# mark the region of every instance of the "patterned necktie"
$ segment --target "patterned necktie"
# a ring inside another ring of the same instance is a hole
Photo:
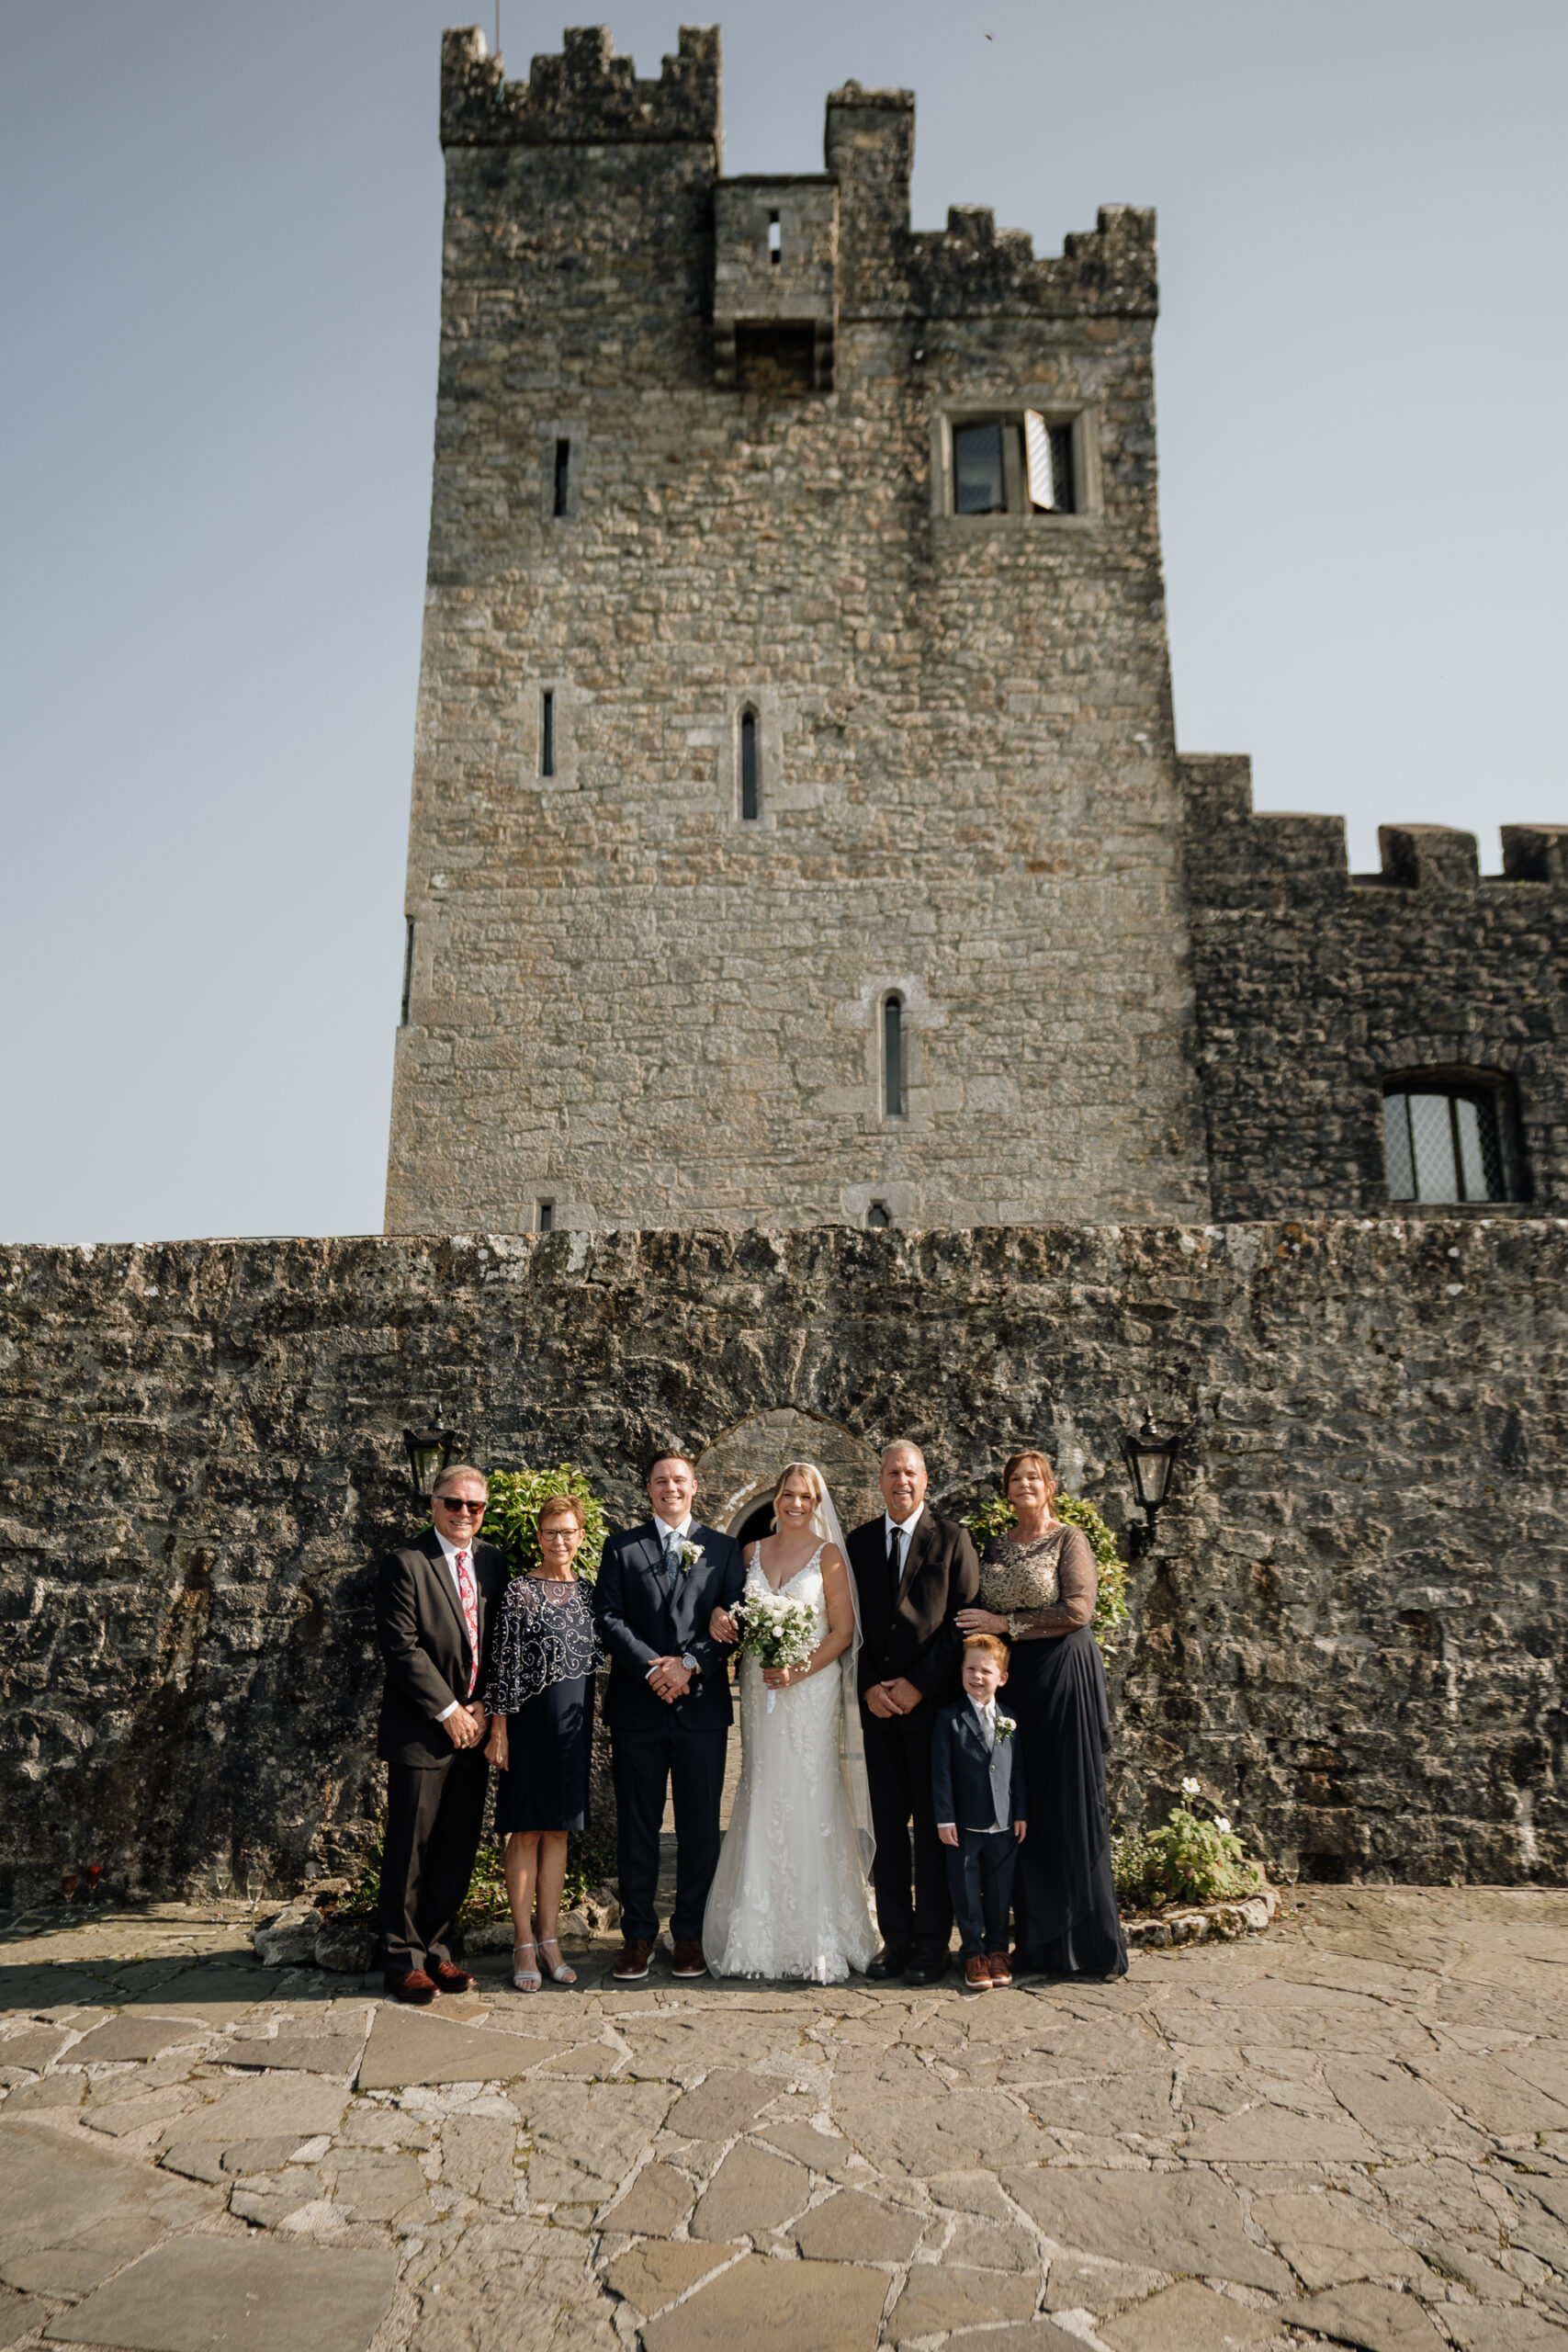
[[[664,1555],[664,1563],[671,1597],[679,1581],[681,1538],[678,1533],[671,1533],[667,1539]]]
[[[477,1682],[479,1657],[479,1628],[476,1590],[466,1550],[456,1555],[454,1563],[461,1607],[470,1651],[470,1673],[466,1695],[471,1697]]]

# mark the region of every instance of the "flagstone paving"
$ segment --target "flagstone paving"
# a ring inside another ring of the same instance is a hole
[[[1120,1984],[1026,1984],[974,2000],[957,1989],[676,1984],[661,1958],[645,1986],[615,1986],[608,1944],[579,1958],[581,1989],[514,1995],[502,1955],[481,1960],[479,1993],[420,2014],[384,2004],[378,1983],[258,1964],[243,1921],[175,1907],[17,1924],[0,1942],[0,2347],[78,2344],[113,2352],[1208,2352],[1338,2343],[1371,2352],[1568,2352],[1568,1893],[1337,1888],[1295,1894],[1268,1937],[1137,1956]]]

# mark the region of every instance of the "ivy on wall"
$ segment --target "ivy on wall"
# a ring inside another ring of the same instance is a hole
[[[1104,1654],[1112,1654],[1117,1645],[1117,1629],[1128,1620],[1127,1567],[1118,1547],[1116,1535],[1088,1499],[1058,1490],[1050,1507],[1055,1519],[1079,1527],[1089,1538],[1098,1571],[1098,1590],[1091,1631]],[[1005,1498],[998,1498],[963,1515],[962,1523],[969,1529],[978,1553],[993,1536],[1008,1532],[1017,1523],[1014,1509]]]

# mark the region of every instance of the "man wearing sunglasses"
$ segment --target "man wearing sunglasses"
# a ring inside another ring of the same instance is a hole
[[[387,1672],[377,1751],[389,1770],[381,1884],[381,1925],[387,1991],[400,2000],[424,2006],[440,1992],[468,1992],[476,1980],[452,1962],[448,1938],[471,1875],[482,1822],[488,1774],[486,1710],[476,1694],[484,1688],[489,1642],[508,1578],[502,1553],[477,1540],[489,1497],[486,1476],[469,1464],[451,1464],[440,1475],[432,1498],[433,1527],[412,1542],[385,1554],[377,1567],[376,1623]]]

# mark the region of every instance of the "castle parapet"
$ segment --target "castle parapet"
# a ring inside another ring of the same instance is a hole
[[[721,139],[719,31],[716,27],[681,27],[676,55],[664,57],[660,81],[637,81],[634,60],[615,55],[608,27],[567,28],[561,53],[534,56],[526,83],[507,82],[502,59],[490,55],[483,30],[471,27],[446,30],[442,46],[441,133],[443,147],[559,143],[704,141],[717,147]]]
[[[1380,872],[1349,874],[1343,818],[1325,814],[1258,811],[1253,808],[1250,761],[1245,754],[1184,754],[1179,760],[1186,819],[1188,864],[1195,892],[1205,905],[1236,910],[1279,896],[1340,896],[1350,887],[1359,891],[1495,891],[1513,882],[1568,883],[1568,826],[1503,826],[1504,876],[1481,875],[1476,837],[1464,830],[1432,824],[1383,825],[1379,828]]]
[[[1350,885],[1344,819],[1314,813],[1255,812],[1252,806],[1251,764],[1247,755],[1184,755],[1179,762],[1186,811],[1187,858],[1194,898],[1200,904],[1236,911],[1272,905],[1281,897],[1342,895]]]
[[[971,316],[1022,311],[1043,316],[1107,316],[1156,318],[1158,308],[1156,217],[1154,210],[1120,205],[1100,208],[1096,231],[1068,234],[1061,256],[1036,256],[1028,232],[996,230],[991,210],[977,207],[950,208],[945,231],[916,233],[911,242],[910,276],[916,307],[930,317]]]

